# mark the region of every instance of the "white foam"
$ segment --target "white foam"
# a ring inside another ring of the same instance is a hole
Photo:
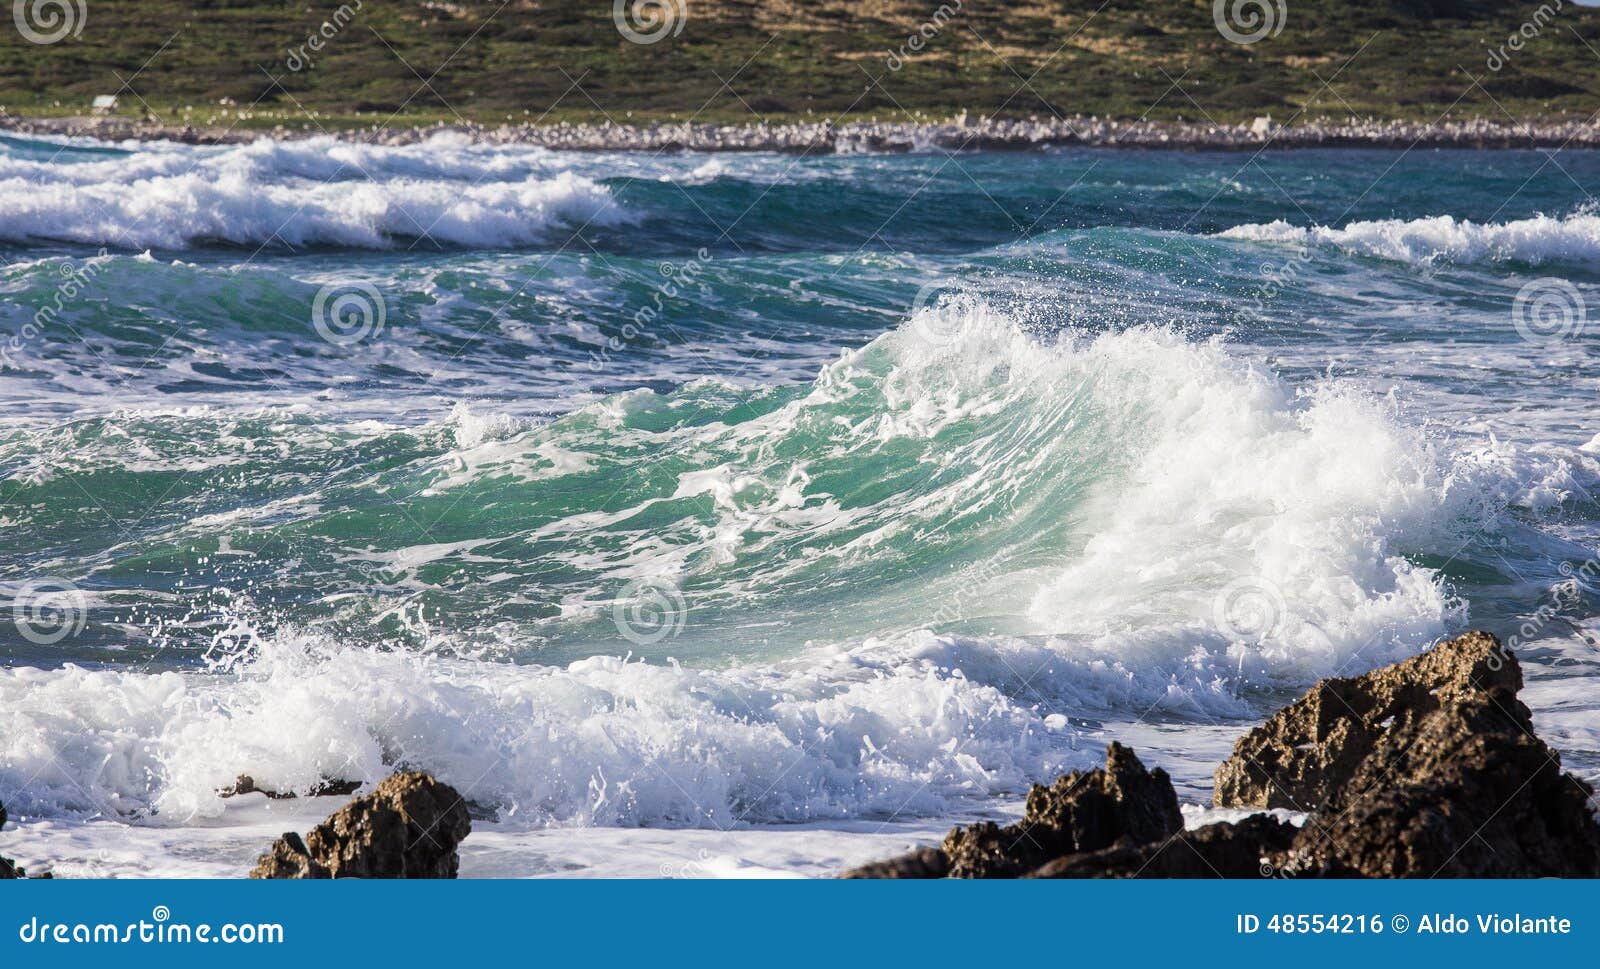
[[[916,663],[893,667],[841,651],[782,669],[695,670],[598,657],[562,668],[510,666],[335,646],[324,640],[285,634],[260,644],[257,656],[231,674],[9,669],[0,673],[0,706],[8,717],[0,775],[8,809],[29,816],[139,815],[154,810],[156,822],[183,823],[223,811],[215,791],[245,772],[268,788],[306,790],[326,775],[367,781],[383,777],[394,762],[420,766],[523,824],[668,824],[725,827],[734,823],[939,812],[962,798],[980,798],[1022,786],[1031,772],[1075,758],[1048,752],[1049,740],[1034,716],[992,688]]]
[[[1542,215],[1503,223],[1478,223],[1445,215],[1409,220],[1396,219],[1354,222],[1342,228],[1294,226],[1284,221],[1238,226],[1220,234],[1224,238],[1296,245],[1333,245],[1352,253],[1411,263],[1442,261],[1464,264],[1514,262],[1536,265],[1550,262],[1588,264],[1600,263],[1600,215],[1586,210],[1559,218]]]
[[[531,244],[590,224],[613,225],[628,219],[604,186],[552,161],[548,152],[530,149],[485,158],[482,150],[441,141],[401,149],[353,145],[325,138],[291,144],[268,141],[223,149],[180,149],[173,146],[142,146],[130,153],[67,164],[26,160],[0,153],[0,240],[55,240],[125,248],[180,249],[205,242],[256,245],[387,247],[401,240],[424,238],[448,245],[493,247]]]
[[[1259,717],[1262,691],[1302,687],[1321,675],[1355,672],[1420,649],[1465,618],[1436,576],[1405,556],[1452,553],[1486,513],[1480,464],[1441,456],[1386,403],[1332,382],[1300,395],[1212,343],[1196,345],[1161,329],[1072,336],[1045,346],[981,303],[939,306],[827,369],[807,395],[743,423],[692,425],[675,441],[653,431],[648,444],[706,454],[705,473],[680,479],[680,492],[712,495],[717,525],[654,533],[650,553],[665,563],[717,571],[748,560],[770,586],[745,623],[753,627],[814,579],[802,567],[822,560],[892,571],[946,530],[978,537],[960,552],[999,556],[975,569],[880,589],[852,589],[836,636],[775,655],[721,641],[691,624],[679,646],[702,665],[624,660],[621,637],[595,647],[606,654],[560,666],[474,660],[437,632],[421,653],[300,629],[257,635],[242,619],[227,636],[250,647],[206,672],[7,668],[0,675],[0,791],[12,812],[50,817],[144,816],[156,824],[189,823],[224,810],[215,792],[244,772],[270,788],[307,790],[325,776],[375,782],[399,763],[429,770],[515,825],[710,825],[946,814],[1100,759],[1100,738],[1081,736],[1081,717],[1128,724],[1154,715],[1205,724]],[[804,440],[844,456],[938,444],[922,461],[958,471],[882,498],[845,532],[819,480],[772,456]],[[455,447],[473,453],[551,440],[452,416]],[[579,427],[611,414],[608,439],[624,443],[629,421],[658,405],[638,394],[575,416]],[[777,486],[750,500],[736,476],[771,474]],[[644,550],[583,568],[639,570]],[[1013,527],[1034,541],[1019,560],[999,554],[1019,547]],[[768,554],[779,539],[802,542],[794,556]],[[605,529],[593,516],[562,527]],[[988,632],[965,620],[999,616]]]

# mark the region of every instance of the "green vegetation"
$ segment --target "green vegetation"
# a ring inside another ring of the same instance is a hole
[[[1210,0],[1026,0],[1015,2],[896,0],[655,0],[662,5],[682,4],[681,31],[644,46],[630,42],[616,29],[610,0],[443,0],[346,3],[347,22],[316,52],[304,46],[325,22],[340,18],[335,2],[68,0],[85,4],[81,32],[50,45],[31,44],[9,23],[0,24],[0,105],[11,114],[85,114],[94,95],[122,93],[118,113],[174,123],[343,126],[451,121],[729,121],[944,116],[960,111],[1016,117],[1079,114],[1134,118],[1240,121],[1260,114],[1455,120],[1587,116],[1600,108],[1600,10],[1508,0],[1255,0],[1242,0],[1241,11],[1281,18],[1281,31],[1248,45],[1232,43],[1217,30]],[[1529,21],[1541,25],[1492,72],[1487,60]],[[919,53],[907,40],[925,24],[933,30]]]

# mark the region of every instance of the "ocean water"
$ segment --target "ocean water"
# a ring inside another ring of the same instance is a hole
[[[0,850],[64,875],[235,874],[284,826],[307,827],[336,801],[219,797],[240,773],[282,792],[424,768],[467,794],[481,820],[465,854],[465,874],[818,874],[932,837],[953,819],[1012,812],[1029,782],[1097,763],[1113,738],[1172,772],[1188,805],[1208,802],[1211,771],[1240,732],[1322,676],[1359,674],[1470,627],[1516,638],[1538,727],[1577,775],[1600,780],[1600,505],[1600,211],[1600,155],[1584,152],[1328,151],[1240,154],[1093,151],[831,156],[566,154],[441,139],[399,149],[317,140],[218,147],[0,139],[0,792],[13,821]]]

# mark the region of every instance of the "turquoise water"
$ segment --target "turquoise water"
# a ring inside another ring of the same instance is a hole
[[[1600,375],[1590,304],[1600,302],[1600,218],[1586,207],[1600,164],[1594,153],[1318,151],[1258,155],[1089,151],[841,157],[571,155],[443,140],[409,149],[312,142],[219,148],[53,144],[0,141],[1,595],[13,621],[0,624],[0,797],[15,812],[180,823],[223,810],[213,791],[241,772],[288,789],[419,765],[518,823],[695,825],[936,814],[1013,795],[1030,779],[1093,759],[1104,739],[1158,726],[1188,798],[1201,801],[1217,737],[1325,675],[1358,673],[1470,625],[1519,636],[1542,729],[1587,776],[1600,772],[1592,638],[1600,440],[1591,405]]]

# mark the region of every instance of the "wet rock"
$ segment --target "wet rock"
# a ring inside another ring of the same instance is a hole
[[[1278,711],[1262,725],[1245,734],[1235,745],[1233,755],[1216,770],[1214,802],[1218,807],[1282,807],[1309,812],[1327,803],[1335,792],[1347,785],[1371,752],[1412,729],[1420,718],[1467,697],[1498,689],[1515,694],[1522,681],[1515,659],[1488,633],[1472,632],[1442,644],[1418,656],[1358,677],[1322,679],[1301,699]]]
[[[25,870],[17,866],[12,859],[0,855],[0,880],[22,879],[27,877]],[[3,803],[0,803],[0,829],[2,831],[8,819]]]
[[[1164,840],[1140,843],[1125,839],[1106,849],[1061,857],[1024,876],[1031,878],[1256,878],[1276,873],[1276,859],[1291,846],[1298,829],[1270,815],[1253,815],[1237,823],[1220,823],[1178,833]]]
[[[1393,728],[1345,786],[1334,792],[1321,810],[1308,819],[1282,863],[1286,874],[1377,877],[1600,877],[1600,830],[1589,802],[1594,792],[1586,783],[1562,771],[1559,756],[1533,733],[1530,713],[1509,689],[1499,688],[1471,696]]]
[[[12,860],[0,855],[0,880],[5,880],[26,877],[22,870],[17,868]],[[3,803],[0,801],[0,831],[3,829],[8,818]]]
[[[1017,877],[1063,855],[1106,848],[1124,837],[1136,843],[1163,840],[1182,829],[1182,818],[1169,777],[1163,770],[1147,771],[1132,750],[1114,742],[1108,747],[1105,767],[1061,776],[1049,787],[1034,785],[1028,796],[1023,820],[1005,827],[987,821],[950,831],[939,849],[925,849],[847,872],[844,877]]]
[[[1066,775],[1047,788],[1037,784],[1030,790],[1021,822],[1003,827],[987,822],[952,831],[941,846],[951,861],[951,877],[1014,877],[1063,855],[1106,848],[1124,837],[1138,843],[1162,840],[1183,829],[1182,815],[1168,775],[1160,768],[1148,772],[1131,749],[1115,742],[1108,746],[1105,767]]]
[[[259,861],[250,878],[456,878],[459,866],[458,843],[470,833],[471,823],[464,799],[452,788],[421,772],[397,773],[381,783],[371,794],[354,800],[311,831],[303,841],[294,833],[285,834]]]
[[[270,799],[281,800],[298,798],[298,794],[292,791],[287,792],[259,786],[251,775],[239,775],[234,784],[217,792],[219,796],[225,798],[255,793],[261,793]],[[322,796],[348,796],[354,794],[361,786],[359,782],[336,779],[324,779],[307,792],[305,796],[313,797]]]
[[[1355,678],[1326,680],[1238,741],[1233,756],[1217,770],[1216,804],[1226,806],[1244,804],[1315,809],[1280,862],[1286,875],[1383,877],[1600,875],[1600,831],[1588,802],[1593,793],[1585,783],[1562,772],[1559,756],[1534,733],[1531,713],[1517,697],[1523,681],[1516,658],[1488,633],[1474,632],[1440,644],[1424,654]]]
[[[845,872],[839,877],[846,878],[877,879],[919,879],[942,878],[949,874],[950,864],[948,856],[940,848],[925,847],[882,861],[870,863]]]
[[[327,879],[333,877],[332,872],[315,858],[298,833],[286,832],[259,861],[250,874],[250,878],[273,879]]]
[[[1492,636],[1482,632],[1463,635],[1414,658],[1353,678],[1326,680],[1239,740],[1232,757],[1217,770],[1217,804],[1296,807],[1311,812],[1299,830],[1264,814],[1179,834],[1181,824],[1171,786],[1161,771],[1146,772],[1131,752],[1113,743],[1104,769],[1062,778],[1051,788],[1034,787],[1024,822],[1006,827],[986,823],[952,831],[940,850],[950,874],[977,877],[1258,877],[1264,874],[1322,877],[1600,877],[1600,833],[1588,784],[1562,771],[1559,756],[1534,733],[1531,712],[1516,696],[1523,683],[1517,659]],[[941,859],[925,851],[856,870],[857,877],[930,877]]]

